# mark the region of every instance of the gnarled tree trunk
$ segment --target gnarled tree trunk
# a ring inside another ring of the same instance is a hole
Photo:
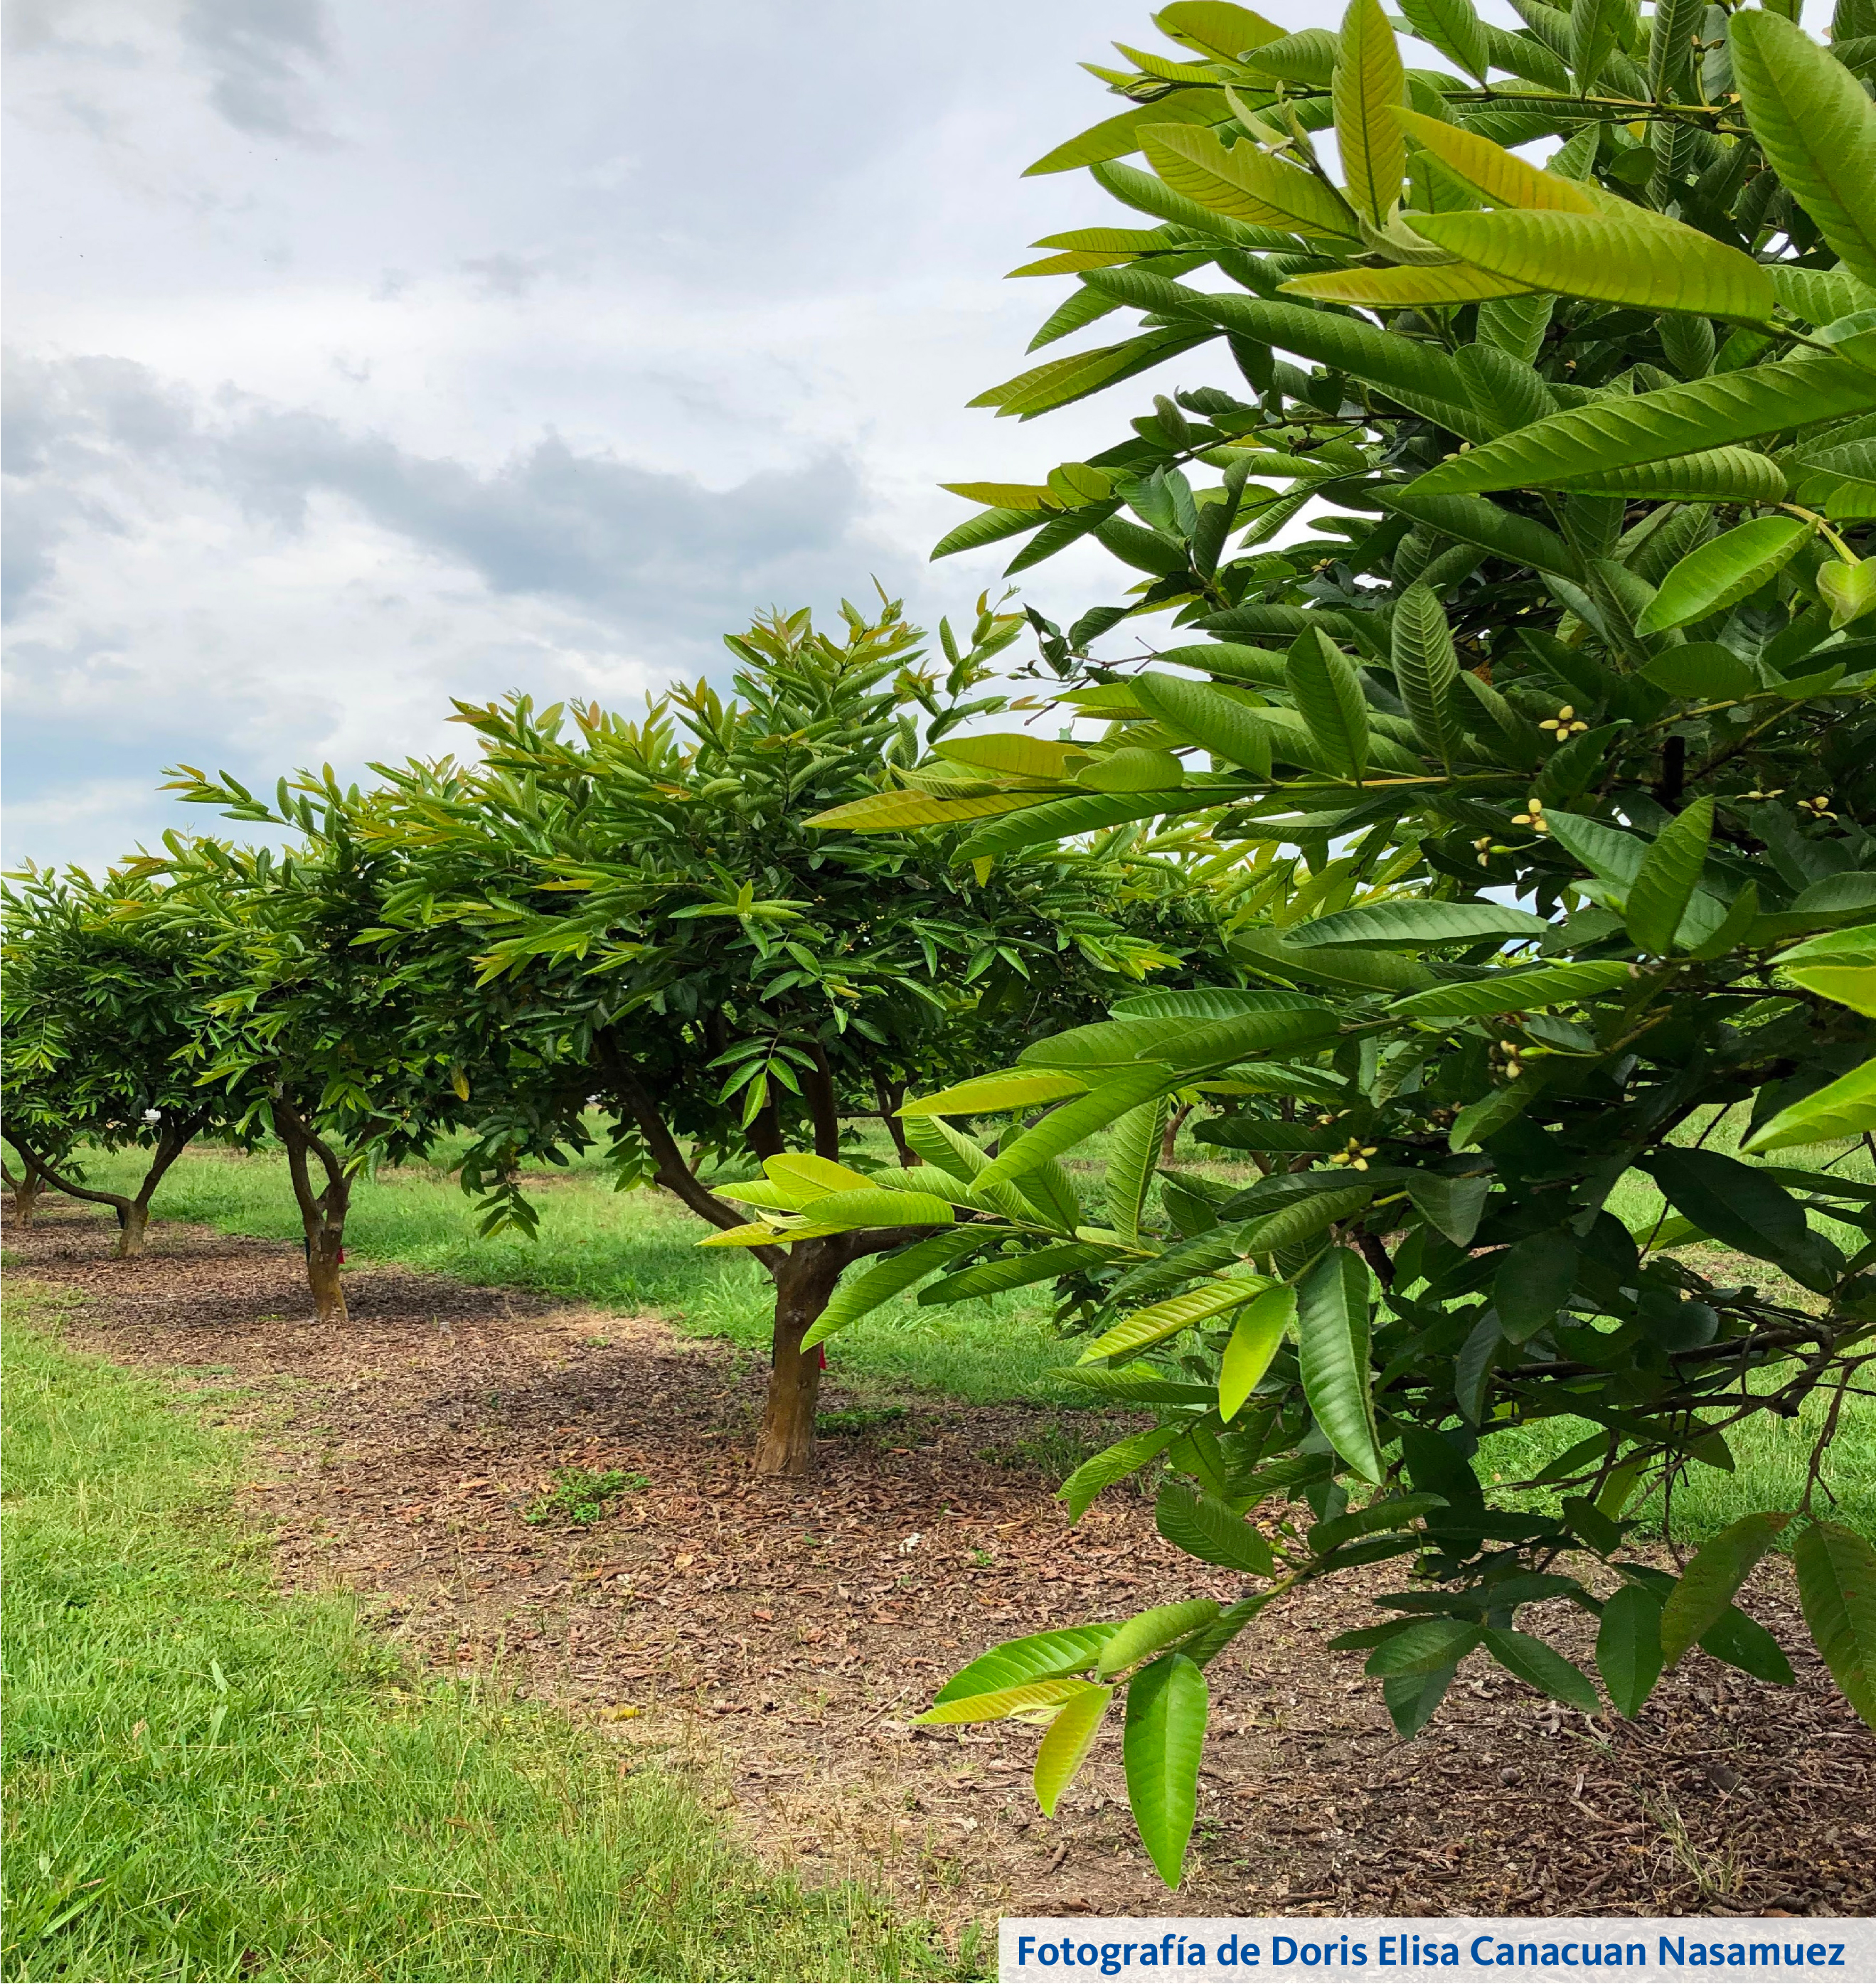
[[[118,1258],[126,1259],[141,1257],[144,1251],[149,1222],[148,1203],[140,1199],[126,1201],[116,1209],[119,1232],[116,1252]]]
[[[22,1158],[21,1171],[16,1175],[9,1166],[0,1165],[0,1180],[12,1194],[15,1224],[22,1229],[33,1226],[37,1202],[47,1181],[35,1161]]]
[[[843,1268],[853,1255],[849,1248],[835,1242],[804,1241],[789,1248],[777,1275],[770,1375],[754,1464],[757,1474],[799,1476],[810,1471],[814,1449],[815,1422],[822,1360],[817,1349],[802,1350],[802,1339],[827,1305]]]
[[[341,1161],[313,1130],[307,1120],[283,1095],[274,1103],[275,1124],[286,1150],[290,1179],[303,1224],[307,1276],[317,1321],[344,1324],[349,1319],[341,1279],[344,1229],[348,1212],[351,1179]],[[324,1180],[323,1188],[315,1188],[309,1159],[317,1160]]]

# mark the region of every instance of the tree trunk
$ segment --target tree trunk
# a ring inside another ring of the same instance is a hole
[[[1170,1166],[1174,1162],[1178,1135],[1192,1111],[1193,1105],[1188,1104],[1176,1108],[1169,1115],[1162,1136],[1159,1161],[1162,1167]]]
[[[23,1229],[33,1226],[37,1201],[46,1183],[43,1175],[35,1165],[25,1165],[17,1178],[9,1175],[8,1181],[12,1193],[15,1225]]]
[[[320,1322],[345,1324],[349,1319],[340,1273],[343,1251],[343,1218],[336,1228],[323,1222],[317,1233],[308,1232],[306,1262],[308,1279],[315,1305],[315,1319]]]
[[[140,1201],[126,1201],[116,1208],[119,1232],[116,1250],[116,1257],[122,1260],[139,1258],[144,1252],[149,1218],[148,1205]]]
[[[803,1351],[801,1340],[827,1305],[847,1255],[842,1249],[809,1242],[796,1243],[777,1278],[770,1376],[754,1465],[758,1475],[804,1477],[812,1467],[821,1361],[818,1350]]]
[[[283,1096],[275,1104],[275,1124],[286,1150],[290,1179],[303,1223],[307,1276],[317,1321],[343,1324],[349,1320],[340,1277],[343,1238],[351,1180],[340,1159]],[[317,1158],[326,1182],[323,1191],[314,1188],[308,1158]]]

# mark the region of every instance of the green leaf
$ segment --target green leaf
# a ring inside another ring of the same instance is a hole
[[[1198,1323],[1211,1321],[1249,1302],[1269,1285],[1260,1277],[1208,1283],[1134,1312],[1084,1348],[1080,1361],[1084,1363],[1144,1349]]]
[[[1449,1148],[1456,1153],[1479,1145],[1516,1120],[1540,1091],[1543,1078],[1537,1074],[1529,1071],[1512,1081],[1478,1097],[1460,1110],[1449,1132]]]
[[[1580,1669],[1542,1640],[1520,1631],[1489,1627],[1484,1632],[1484,1643],[1494,1657],[1513,1675],[1547,1695],[1590,1714],[1596,1714],[1601,1706],[1593,1687]]]
[[[956,1221],[956,1211],[947,1200],[929,1192],[919,1193],[873,1188],[832,1193],[812,1201],[807,1212],[817,1228],[828,1232],[905,1226],[951,1226]]]
[[[1077,400],[1158,364],[1201,342],[1208,333],[1184,330],[1155,330],[1116,345],[1049,360],[981,394],[968,404],[996,407],[1000,415],[1027,420]]]
[[[1352,945],[1385,949],[1411,949],[1446,943],[1476,944],[1484,940],[1527,940],[1546,935],[1553,927],[1545,919],[1509,906],[1489,903],[1457,903],[1425,900],[1400,900],[1372,905],[1312,920],[1290,933],[1291,943],[1298,946]]]
[[[1817,1238],[1810,1232],[1801,1202],[1758,1168],[1713,1151],[1667,1148],[1640,1160],[1675,1209],[1722,1245],[1759,1258],[1773,1261],[1809,1285],[1807,1272],[1814,1259]]]
[[[1174,1655],[1141,1671],[1128,1687],[1124,1740],[1124,1756],[1129,1798],[1141,1838],[1167,1888],[1177,1887],[1197,1811],[1197,1781],[1208,1711],[1208,1691],[1201,1669],[1182,1655]]]
[[[1020,1069],[977,1077],[926,1096],[907,1100],[899,1112],[904,1117],[944,1115],[975,1116],[1028,1109],[1084,1094],[1090,1086],[1087,1080],[1066,1071]]]
[[[1454,1619],[1430,1619],[1414,1622],[1380,1644],[1365,1664],[1365,1671],[1372,1677],[1427,1674],[1453,1667],[1482,1642],[1483,1629]]]
[[[1135,1107],[1174,1085],[1176,1078],[1165,1067],[1148,1064],[1120,1070],[1104,1078],[1099,1087],[1056,1108],[1037,1124],[1005,1144],[977,1181],[980,1188],[1020,1179]]]
[[[1745,441],[1876,408],[1876,376],[1836,358],[1807,356],[1781,363],[1756,365],[1633,396],[1601,399],[1551,416],[1519,432],[1508,434],[1438,465],[1409,486],[1425,495],[1547,486]]]
[[[1151,1608],[1122,1623],[1104,1644],[1096,1660],[1096,1677],[1106,1680],[1156,1655],[1215,1620],[1221,1609],[1215,1600],[1200,1599],[1175,1602]]]
[[[1299,1360],[1305,1396],[1320,1429],[1343,1460],[1364,1479],[1378,1483],[1385,1478],[1374,1415],[1370,1369],[1370,1276],[1365,1264],[1352,1248],[1338,1245],[1328,1250],[1309,1270],[1298,1289]]]
[[[1449,770],[1461,746],[1465,727],[1455,699],[1459,670],[1457,655],[1446,612],[1437,595],[1422,583],[1410,585],[1395,605],[1392,625],[1392,659],[1396,683],[1420,743]]]
[[[1660,1634],[1662,1656],[1666,1664],[1673,1666],[1724,1616],[1741,1584],[1791,1519],[1783,1513],[1754,1513],[1737,1520],[1704,1545],[1689,1563],[1662,1607]]]
[[[1411,1673],[1385,1677],[1383,1682],[1383,1697],[1399,1735],[1404,1740],[1412,1739],[1425,1724],[1436,1711],[1456,1673],[1457,1666],[1448,1666],[1426,1673]]]
[[[1219,1372],[1218,1408],[1221,1419],[1228,1425],[1264,1376],[1287,1331],[1294,1325],[1298,1311],[1295,1291],[1285,1285],[1266,1289],[1241,1312],[1221,1359]]]
[[[1257,1530],[1217,1497],[1195,1491],[1181,1482],[1168,1480],[1161,1486],[1156,1507],[1156,1523],[1161,1537],[1201,1562],[1265,1578],[1275,1575],[1276,1567],[1269,1543]]]
[[[1743,1153],[1751,1155],[1876,1132],[1876,1060],[1873,1060],[1776,1114],[1739,1146]]]
[[[1246,1223],[1240,1230],[1239,1245],[1247,1255],[1267,1255],[1296,1246],[1327,1230],[1331,1225],[1362,1209],[1373,1195],[1373,1185],[1358,1182],[1342,1188],[1326,1190]]]
[[[1164,792],[1183,783],[1184,772],[1180,759],[1171,752],[1155,749],[1124,746],[1097,759],[1078,772],[1078,783],[1104,793]]]
[[[1271,762],[1271,735],[1250,705],[1215,685],[1150,671],[1131,678],[1128,685],[1149,714],[1204,748],[1217,762],[1240,766],[1262,778],[1269,776]]]
[[[1114,1691],[1112,1687],[1086,1683],[1080,1691],[1069,1697],[1044,1736],[1034,1764],[1033,1787],[1037,1804],[1046,1816],[1053,1816],[1060,1795],[1071,1784],[1097,1735]]]
[[[1112,1250],[1096,1245],[1074,1243],[1045,1247],[1032,1252],[998,1258],[965,1269],[933,1284],[920,1295],[920,1307],[943,1306],[965,1300],[982,1299],[1013,1289],[1057,1279],[1061,1276],[1112,1259]],[[966,1228],[981,1240],[982,1228]]]
[[[1107,119],[1051,150],[1026,169],[1025,176],[1076,169],[1123,156],[1140,149],[1141,132],[1147,127],[1183,122],[1209,125],[1221,122],[1231,115],[1228,102],[1222,89],[1180,90]]]
[[[1536,166],[1476,132],[1418,112],[1401,109],[1394,116],[1407,134],[1463,179],[1486,193],[1496,206],[1591,214],[1601,211],[1595,199],[1576,182]]]
[[[1529,287],[1635,307],[1758,323],[1770,318],[1777,301],[1764,272],[1750,256],[1665,216],[1628,207],[1590,214],[1513,208],[1411,216],[1413,231],[1472,266]]]
[[[859,833],[902,831],[914,827],[960,825],[1032,803],[1028,794],[991,794],[950,800],[907,789],[872,794],[811,816],[806,823],[815,827]]]
[[[1409,1178],[1406,1188],[1410,1199],[1426,1222],[1457,1245],[1469,1248],[1476,1234],[1489,1195],[1489,1180],[1482,1176],[1452,1176],[1432,1172],[1416,1172]]]
[[[1626,18],[1633,15],[1633,0],[1573,0],[1568,10],[1569,64],[1579,92],[1586,96],[1593,93],[1606,64],[1621,44]]]
[[[1489,60],[1489,44],[1486,25],[1468,0],[1402,0],[1402,12],[1418,37],[1432,45],[1482,85],[1486,81]]]
[[[1638,1585],[1625,1584],[1605,1603],[1596,1643],[1596,1660],[1606,1688],[1618,1713],[1629,1720],[1637,1715],[1651,1694],[1664,1664],[1660,1637],[1661,1603],[1650,1593]]]
[[[1750,696],[1758,687],[1758,680],[1750,665],[1717,642],[1698,642],[1667,648],[1648,662],[1641,672],[1647,679],[1684,700],[1718,702]]]
[[[1112,1624],[1097,1624],[1054,1630],[1005,1642],[987,1650],[947,1681],[933,1699],[940,1704],[1013,1687],[1029,1681],[1073,1674],[1090,1667],[1109,1637],[1117,1629]]]
[[[802,1341],[803,1349],[812,1348],[869,1313],[983,1240],[978,1228],[955,1228],[937,1234],[891,1255],[851,1280],[843,1280]]]
[[[1332,1007],[1305,994],[1265,994],[1268,1004],[1217,1020],[1196,1024],[1183,1018],[1117,1020],[1072,1029],[1034,1043],[1023,1050],[1023,1062],[1089,1072],[1147,1062],[1189,1074],[1288,1048],[1318,1043],[1338,1031],[1338,1018]]]
[[[1734,1607],[1730,1607],[1718,1623],[1702,1636],[1699,1644],[1712,1657],[1775,1686],[1792,1686],[1796,1678],[1789,1661],[1776,1640],[1762,1625]]]
[[[1057,1491],[1057,1497],[1067,1503],[1070,1523],[1077,1522],[1102,1490],[1132,1475],[1164,1450],[1184,1430],[1177,1423],[1131,1435],[1085,1461],[1071,1473]]]
[[[1431,493],[1426,487],[1437,470],[1407,484],[1376,491],[1388,508],[1436,532],[1481,548],[1509,563],[1573,578],[1582,577],[1581,562],[1563,538],[1543,524],[1479,498]]]
[[[1819,567],[1814,578],[1820,595],[1831,610],[1831,627],[1835,632],[1876,611],[1876,560],[1847,563],[1834,561]]]
[[[1327,766],[1334,773],[1358,780],[1365,775],[1368,753],[1368,729],[1365,702],[1355,668],[1318,628],[1309,627],[1297,637],[1288,655],[1287,674],[1291,695]],[[1375,0],[1353,0],[1353,6],[1373,5]]]
[[[1170,126],[1145,129],[1143,136],[1145,157],[1161,179],[1178,194],[1201,206],[1261,226],[1332,237],[1355,235],[1355,220],[1345,203],[1312,173],[1264,153],[1243,139],[1228,150],[1208,130]]]
[[[1780,180],[1810,215],[1845,269],[1865,283],[1876,283],[1876,112],[1858,80],[1793,23],[1768,12],[1752,12],[1734,16],[1727,32],[1734,80],[1752,130]]]
[[[1817,1649],[1842,1692],[1864,1722],[1876,1729],[1876,1554],[1868,1540],[1838,1523],[1814,1520],[1799,1537],[1794,1551],[1802,1610]]]
[[[1111,1225],[1127,1240],[1137,1239],[1139,1220],[1157,1163],[1168,1112],[1164,1097],[1139,1106],[1118,1120],[1111,1134],[1104,1184],[1107,1211]]]
[[[1636,622],[1636,633],[1646,636],[1705,618],[1744,598],[1777,575],[1811,535],[1810,527],[1794,518],[1762,518],[1740,524],[1697,548],[1670,569]]]
[[[1011,796],[1027,808],[975,833],[958,849],[954,860],[960,865],[1007,854],[1026,847],[1048,843],[1104,827],[1164,815],[1201,811],[1218,802],[1216,792],[1197,790],[1190,783],[1178,793],[1114,794],[1089,793],[1036,804],[1027,796]]]
[[[1025,508],[997,508],[986,511],[956,526],[943,537],[928,555],[932,561],[983,546],[1009,537],[1034,530],[1047,520],[1048,512]]]
[[[1787,492],[1786,474],[1770,457],[1746,448],[1713,449],[1582,478],[1563,486],[1573,491],[1673,501],[1769,504],[1784,501]]]
[[[1596,994],[1626,987],[1632,982],[1628,965],[1619,960],[1595,960],[1497,972],[1480,980],[1438,986],[1394,1001],[1388,1009],[1391,1014],[1429,1020],[1484,1017],[1506,1012],[1535,1010],[1573,1004]]]
[[[1715,803],[1710,796],[1693,801],[1663,829],[1644,857],[1625,902],[1627,932],[1640,949],[1658,957],[1669,956],[1704,868],[1711,835]]]
[[[1406,154],[1400,126],[1392,113],[1405,102],[1405,79],[1393,32],[1378,0],[1350,0],[1343,16],[1332,86],[1337,141],[1347,194],[1351,203],[1376,228],[1385,226],[1400,199]]]
[[[1392,310],[1426,303],[1449,304],[1534,294],[1528,287],[1459,263],[1429,265],[1362,266],[1306,273],[1286,280],[1278,287],[1284,294]]]
[[[961,1696],[947,1699],[911,1719],[916,1724],[923,1725],[966,1724],[1007,1720],[1027,1711],[1057,1707],[1080,1692],[1087,1684],[1067,1677],[1035,1681],[969,1697]]]
[[[1493,1300],[1504,1334],[1514,1343],[1522,1343],[1553,1322],[1573,1287],[1579,1252],[1575,1238],[1565,1231],[1553,1229],[1527,1235],[1501,1255],[1494,1277]]]
[[[1281,39],[1284,31],[1253,11],[1228,0],[1177,0],[1151,15],[1154,25],[1170,39],[1201,52],[1234,61],[1242,54]]]

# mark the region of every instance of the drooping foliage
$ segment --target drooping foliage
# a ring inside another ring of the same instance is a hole
[[[1876,1552],[1831,1516],[1828,1453],[1841,1399],[1876,1367],[1876,1186],[1844,1172],[1845,1142],[1876,1131],[1875,602],[1876,134],[1859,0],[1843,0],[1829,51],[1774,12],[1526,5],[1510,33],[1454,0],[1408,15],[1449,69],[1410,67],[1375,0],[1353,0],[1339,31],[1288,34],[1241,6],[1193,2],[1154,17],[1179,51],[1100,72],[1130,106],[1031,168],[1080,169],[1154,225],[1060,234],[1020,276],[1074,275],[1037,347],[1127,311],[1138,326],[1121,341],[1045,360],[977,402],[1025,420],[1161,367],[1211,380],[1160,394],[1114,446],[1026,485],[953,484],[983,507],[936,555],[1021,536],[1013,573],[1090,537],[1146,578],[1064,632],[1040,619],[1037,675],[1101,732],[1003,786],[1007,809],[970,827],[957,859],[992,861],[1117,823],[1179,820],[1238,853],[1261,908],[1225,939],[1247,987],[1146,994],[906,1108],[910,1134],[953,1181],[956,1250],[894,1253],[829,1311],[844,1323],[889,1285],[933,1303],[1058,1276],[1092,1320],[1077,1379],[1159,1420],[1089,1463],[1061,1490],[1076,1514],[1104,1487],[1148,1470],[1164,1537],[1245,1584],[1232,1604],[1198,1599],[994,1649],[940,1691],[933,1719],[1049,1718],[1037,1789],[1052,1805],[1119,1683],[1134,1811],[1155,1864],[1175,1881],[1191,1825],[1209,1663],[1298,1584],[1389,1561],[1405,1579],[1355,1634],[1404,1734],[1428,1721],[1464,1661],[1481,1657],[1586,1712],[1601,1697],[1523,1610],[1558,1598],[1595,1617],[1602,1684],[1624,1715],[1693,1644],[1771,1684],[1791,1678],[1784,1652],[1733,1600],[1754,1563],[1784,1537],[1820,1651],[1866,1716],[1876,1657]],[[1730,1466],[1730,1428],[1827,1402],[1801,1505],[1748,1516],[1671,1575],[1630,1543],[1643,1500],[1696,1466]],[[1154,1173],[1168,1096],[1208,1098],[1199,1138],[1257,1166],[1244,1189]],[[1497,1485],[1494,1439],[1552,1419],[1571,1435],[1535,1481]],[[1107,1134],[1102,1201],[1038,1216],[1068,1151]],[[812,1228],[866,1225],[869,1208],[804,1193],[793,1209]],[[891,818],[891,793],[825,816],[846,832]],[[1640,1173],[1658,1209],[1625,1222],[1611,1195]],[[1151,646],[1137,668],[1090,652],[1116,631]],[[1706,1271],[1700,1240],[1753,1263],[1746,1278]],[[965,1129],[1010,1118],[993,1155]]]

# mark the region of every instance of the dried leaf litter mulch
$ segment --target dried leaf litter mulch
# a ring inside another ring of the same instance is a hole
[[[956,1666],[992,1641],[1227,1587],[1163,1544],[1142,1500],[1109,1496],[1071,1529],[1034,1453],[1061,1413],[908,1399],[906,1413],[822,1442],[818,1474],[802,1487],[755,1480],[746,1464],[763,1374],[744,1353],[679,1337],[658,1321],[583,1311],[384,1265],[349,1273],[350,1325],[312,1323],[296,1248],[163,1224],[142,1261],[115,1261],[108,1216],[53,1201],[34,1228],[6,1235],[15,1272],[82,1298],[64,1312],[66,1340],[126,1365],[178,1372],[259,1439],[244,1496],[290,1588],[356,1591],[381,1630],[436,1668],[486,1673],[589,1720],[627,1769],[655,1763],[688,1771],[759,1853],[815,1878],[858,1875],[952,1925],[997,1913],[1860,1913],[1876,1904],[1876,1739],[1858,1723],[1809,1650],[1785,1566],[1765,1567],[1747,1601],[1791,1653],[1798,1684],[1776,1691],[1693,1654],[1633,1724],[1583,1718],[1476,1664],[1419,1741],[1399,1743],[1360,1661],[1324,1643],[1366,1615],[1355,1594],[1301,1594],[1211,1669],[1214,1705],[1190,1877],[1176,1898],[1161,1890],[1130,1827],[1113,1728],[1052,1821],[1037,1813],[1027,1785],[1036,1734],[1020,1727],[916,1730],[909,1720]],[[584,1525],[540,1500],[568,1470],[623,1476]],[[837,1351],[822,1408],[841,1410]],[[1089,1440],[1117,1436],[1090,1416]]]

